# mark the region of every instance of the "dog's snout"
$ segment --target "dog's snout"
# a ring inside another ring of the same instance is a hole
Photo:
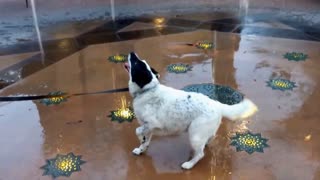
[[[128,55],[130,55],[129,58],[130,61],[132,62],[140,60],[136,53],[132,52]]]
[[[130,56],[133,57],[137,55],[133,52],[130,52]]]

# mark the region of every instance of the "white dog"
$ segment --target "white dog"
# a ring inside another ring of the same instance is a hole
[[[158,80],[158,74],[154,69],[149,66],[145,60],[140,60],[138,56],[133,52],[128,55],[128,63],[125,63],[125,68],[128,72],[130,77],[129,84],[129,89],[130,93],[133,98],[133,109],[138,121],[141,126],[136,129],[136,134],[141,143],[139,147],[134,149],[133,152],[136,156],[146,151],[153,135],[158,135],[158,136],[178,134],[187,131],[189,134],[190,143],[194,152],[193,158],[189,161],[183,163],[181,168],[190,169],[204,156],[204,150],[205,146],[216,133],[220,125],[222,117],[234,120],[246,118],[254,114],[257,110],[256,105],[246,98],[240,103],[233,105],[227,105],[211,99],[203,94],[174,89],[160,84]]]

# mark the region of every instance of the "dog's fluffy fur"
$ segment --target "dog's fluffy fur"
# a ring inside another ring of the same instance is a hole
[[[187,92],[175,89],[162,85],[158,80],[159,75],[154,69],[149,66],[145,60],[141,60],[135,53],[130,53],[128,57],[128,62],[124,65],[129,74],[129,91],[133,98],[133,109],[138,121],[141,126],[136,129],[136,134],[141,143],[139,147],[134,149],[133,152],[136,156],[146,151],[153,135],[160,135],[158,136],[178,134],[187,131],[189,134],[189,138],[191,146],[194,151],[194,155],[192,159],[182,164],[182,168],[187,169],[191,169],[199,160],[203,158],[205,146],[216,133],[220,125],[222,117],[234,120],[246,118],[254,114],[257,110],[256,105],[246,98],[241,102],[235,105],[228,105],[215,101],[204,95],[199,93]]]

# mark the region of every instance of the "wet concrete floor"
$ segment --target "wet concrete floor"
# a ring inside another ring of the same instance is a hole
[[[138,125],[136,121],[120,123],[112,122],[108,116],[111,111],[121,107],[124,100],[128,106],[132,100],[128,93],[119,93],[73,97],[56,106],[45,106],[37,101],[9,102],[0,103],[0,178],[2,180],[37,179],[52,179],[48,176],[42,176],[43,170],[39,168],[45,164],[47,159],[53,158],[58,154],[65,154],[72,152],[76,155],[82,155],[82,159],[87,162],[81,166],[82,171],[73,173],[69,178],[62,177],[58,179],[70,179],[85,180],[90,179],[117,180],[127,179],[134,180],[147,179],[186,179],[190,180],[237,179],[252,180],[256,179],[307,180],[320,179],[320,136],[319,121],[320,113],[318,109],[320,94],[318,90],[320,83],[319,42],[235,34],[204,30],[159,36],[137,40],[91,45],[46,68],[45,68],[0,91],[0,96],[17,95],[46,94],[53,91],[60,91],[72,93],[81,92],[89,92],[117,88],[127,87],[128,77],[121,64],[117,64],[107,61],[108,57],[119,53],[124,54],[134,51],[149,62],[161,75],[161,83],[180,89],[188,84],[205,83],[214,83],[226,85],[238,90],[257,104],[260,111],[254,116],[244,121],[235,123],[224,120],[215,138],[205,150],[206,156],[190,171],[181,170],[180,165],[190,157],[191,149],[185,134],[179,136],[154,138],[146,154],[139,157],[132,155],[131,151],[139,144],[135,134],[135,129]],[[265,153],[254,153],[250,155],[245,152],[238,152],[231,146],[229,137],[236,132],[242,132],[247,130],[260,134],[268,140],[269,148],[264,149]],[[265,84],[271,78],[284,78],[296,83],[297,87],[287,91],[274,90]],[[194,65],[192,71],[182,74],[174,74],[167,72],[166,66],[173,63],[186,63]],[[201,50],[190,46],[180,45],[186,42],[194,43],[200,40],[213,41],[217,46],[212,50]],[[303,52],[310,57],[305,61],[289,61],[282,56],[291,51]]]

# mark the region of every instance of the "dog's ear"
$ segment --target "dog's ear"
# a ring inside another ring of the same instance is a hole
[[[160,77],[160,75],[154,68],[150,67],[153,74],[155,74],[158,80]]]

